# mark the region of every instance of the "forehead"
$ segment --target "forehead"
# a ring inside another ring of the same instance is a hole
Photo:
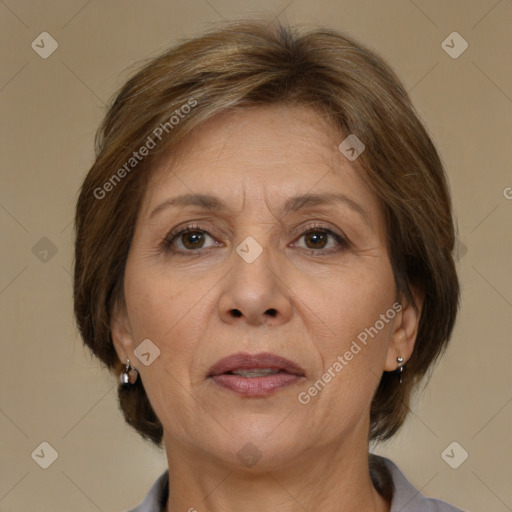
[[[261,106],[221,113],[203,123],[187,136],[173,152],[155,165],[145,193],[140,217],[147,219],[156,205],[170,197],[185,194],[208,194],[217,196],[238,212],[251,202],[271,202],[278,206],[292,196],[309,193],[340,193],[364,203],[367,210],[377,209],[376,200],[360,175],[362,171],[344,157],[337,147],[345,137],[329,120],[308,106],[276,106]]]

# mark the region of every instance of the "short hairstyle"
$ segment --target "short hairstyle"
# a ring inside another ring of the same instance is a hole
[[[313,29],[262,20],[235,20],[190,39],[180,41],[169,50],[146,63],[116,94],[96,135],[96,158],[81,187],[76,207],[75,225],[74,310],[78,328],[85,344],[116,376],[124,369],[113,345],[110,329],[110,318],[118,303],[124,304],[124,271],[137,217],[150,174],[159,156],[170,154],[184,136],[205,120],[226,110],[278,104],[311,106],[343,135],[355,134],[366,146],[355,162],[362,177],[377,197],[385,219],[387,244],[398,296],[416,308],[412,289],[420,290],[424,296],[415,348],[407,364],[402,385],[392,371],[383,373],[371,405],[369,440],[384,440],[392,436],[404,421],[408,411],[412,391],[446,347],[454,325],[459,303],[459,284],[453,257],[455,234],[449,190],[442,163],[432,141],[414,109],[405,89],[391,68],[376,53],[335,29],[317,27]],[[162,447],[163,430],[139,378],[130,389],[118,388],[119,402],[126,421],[143,437]]]

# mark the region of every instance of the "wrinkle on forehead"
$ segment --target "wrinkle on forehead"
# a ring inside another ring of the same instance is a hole
[[[340,130],[322,113],[307,105],[290,105],[277,104],[259,106],[248,108],[236,108],[224,111],[203,122],[195,128],[171,150],[156,162],[149,179],[140,216],[145,218],[153,198],[168,180],[176,180],[176,184],[186,193],[197,193],[186,180],[187,170],[192,169],[207,173],[210,167],[213,174],[216,167],[236,171],[230,163],[233,159],[239,167],[246,161],[252,173],[261,169],[282,169],[293,170],[294,165],[303,165],[310,162],[311,168],[326,169],[307,187],[312,190],[329,172],[335,172],[337,168],[350,166],[338,150],[338,145],[343,137]],[[236,192],[241,200],[240,212],[245,209],[251,175],[249,171],[244,175],[237,174],[237,183],[232,182],[233,187],[240,187],[240,193]],[[257,125],[258,141],[251,145],[252,139],[243,136],[244,128],[253,125]],[[263,187],[262,193],[258,200],[265,203],[272,214],[273,206],[266,187]],[[295,147],[286,143],[286,134],[290,126],[290,115],[296,122],[290,131]],[[297,191],[292,179],[288,181],[291,187],[281,186],[282,191],[289,188],[290,194]],[[239,145],[232,143],[237,137],[240,141]],[[252,188],[251,193],[257,193]]]
[[[257,106],[253,108],[237,108],[224,111],[217,114],[198,125],[188,134],[165,156],[161,158],[155,169],[155,175],[160,171],[179,171],[183,163],[191,158],[201,161],[201,155],[205,149],[209,153],[208,162],[221,162],[227,146],[232,139],[233,134],[241,133],[245,126],[257,123],[263,119],[266,123],[265,130],[268,140],[273,140],[276,133],[282,134],[287,127],[279,123],[267,123],[269,111],[278,120],[281,113],[293,116],[296,120],[302,134],[302,147],[311,147],[313,159],[317,161],[321,158],[329,169],[334,165],[335,159],[338,155],[338,145],[343,135],[340,130],[323,114],[309,106],[302,105],[292,106],[278,104]],[[265,153],[274,146],[271,142],[267,147],[260,143],[258,147],[250,148],[245,146],[241,149],[254,166],[254,154]],[[282,157],[287,154],[285,145]],[[212,159],[214,150],[217,155]],[[279,155],[274,152],[275,157]]]

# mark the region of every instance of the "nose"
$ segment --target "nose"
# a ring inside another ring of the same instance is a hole
[[[227,275],[219,302],[219,311],[222,321],[232,324],[243,323],[254,326],[268,325],[277,326],[289,321],[293,310],[291,299],[293,294],[286,281],[283,269],[278,260],[274,258],[268,249],[263,249],[262,253],[253,261],[249,263],[234,251],[232,269]]]

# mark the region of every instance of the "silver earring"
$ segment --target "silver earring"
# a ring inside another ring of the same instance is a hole
[[[402,382],[402,376],[404,368],[404,359],[402,356],[398,356],[397,359],[398,365],[397,369],[400,385]]]
[[[125,370],[121,373],[119,378],[120,384],[124,387],[129,387],[129,385],[134,384],[138,377],[138,372],[130,363],[129,359],[127,359],[125,365]]]

